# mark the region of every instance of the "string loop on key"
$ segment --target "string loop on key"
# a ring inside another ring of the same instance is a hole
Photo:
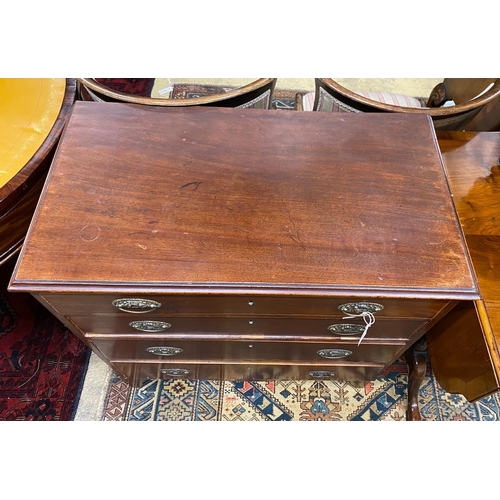
[[[355,314],[347,313],[349,315],[342,318],[343,319],[349,319],[356,318],[360,317],[364,319],[365,323],[365,327],[364,331],[359,340],[358,345],[359,346],[366,335],[368,331],[368,330],[375,322],[375,318],[374,316],[371,312],[365,311],[359,314]]]

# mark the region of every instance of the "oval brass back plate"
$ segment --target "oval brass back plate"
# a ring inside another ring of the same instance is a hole
[[[306,373],[308,374],[307,375],[313,378],[327,378],[332,377],[336,375],[336,372],[330,371],[310,371]]]
[[[161,372],[162,376],[163,375],[173,376],[178,377],[190,375],[191,371],[187,369],[169,368],[171,369],[162,369]]]
[[[343,335],[347,336],[352,335],[361,335],[365,329],[365,325],[351,324],[334,324],[327,327],[327,329],[331,332],[339,335]]]
[[[150,312],[160,307],[161,307],[161,303],[153,300],[136,298],[123,298],[112,301],[112,305],[120,310],[124,312],[133,313],[137,314]]]
[[[384,309],[384,306],[380,304],[371,302],[358,302],[354,303],[347,303],[339,305],[338,309],[345,313],[350,314],[358,315],[362,314],[366,312],[375,313]]]
[[[158,321],[144,320],[146,321],[132,321],[128,325],[137,330],[145,332],[157,332],[164,331],[171,327],[171,324],[166,322]]]
[[[332,359],[338,359],[346,357],[352,354],[352,351],[343,349],[322,349],[317,351],[317,354],[325,358]]]
[[[173,347],[149,347],[146,349],[148,353],[164,356],[168,356],[180,354],[183,350],[181,348]]]

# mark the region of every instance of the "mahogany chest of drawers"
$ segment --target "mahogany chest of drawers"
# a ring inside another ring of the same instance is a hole
[[[271,379],[331,378],[349,380],[371,380],[402,354],[459,301],[478,299],[477,287],[449,191],[432,125],[426,116],[391,114],[339,114],[210,108],[159,109],[122,104],[77,102],[62,138],[9,288],[13,291],[29,291],[118,372],[135,383],[146,378]]]

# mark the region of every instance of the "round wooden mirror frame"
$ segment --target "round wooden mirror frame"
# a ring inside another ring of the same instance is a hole
[[[486,92],[478,97],[467,102],[450,106],[435,108],[424,107],[420,108],[405,107],[401,106],[383,103],[361,96],[339,84],[329,77],[319,79],[324,86],[328,88],[334,93],[369,108],[363,111],[397,112],[408,113],[424,113],[436,118],[443,117],[449,117],[455,115],[459,115],[480,108],[500,95],[500,79],[496,81],[492,87]]]
[[[131,95],[116,91],[102,85],[97,82],[92,78],[78,78],[77,82],[92,91],[97,92],[114,100],[138,104],[157,106],[189,106],[204,105],[218,102],[247,94],[273,82],[274,78],[261,78],[241,87],[230,90],[222,94],[216,94],[208,96],[188,98],[180,98],[172,99],[145,97]]]

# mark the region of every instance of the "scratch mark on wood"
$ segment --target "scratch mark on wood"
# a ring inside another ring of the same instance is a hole
[[[190,182],[180,187],[182,188],[179,189],[182,189],[190,186],[194,186],[193,191],[196,191],[202,183],[202,181],[192,181],[194,182]]]
[[[289,235],[291,239],[295,242],[300,244],[303,249],[306,250],[306,248],[303,242],[300,237],[298,229],[295,222],[292,217],[287,205],[283,197],[280,197],[286,212],[295,232],[296,238],[291,235]]]
[[[101,235],[101,230],[99,226],[87,225],[81,229],[80,234],[81,239],[85,240],[86,241],[93,241],[100,237],[100,233]]]

